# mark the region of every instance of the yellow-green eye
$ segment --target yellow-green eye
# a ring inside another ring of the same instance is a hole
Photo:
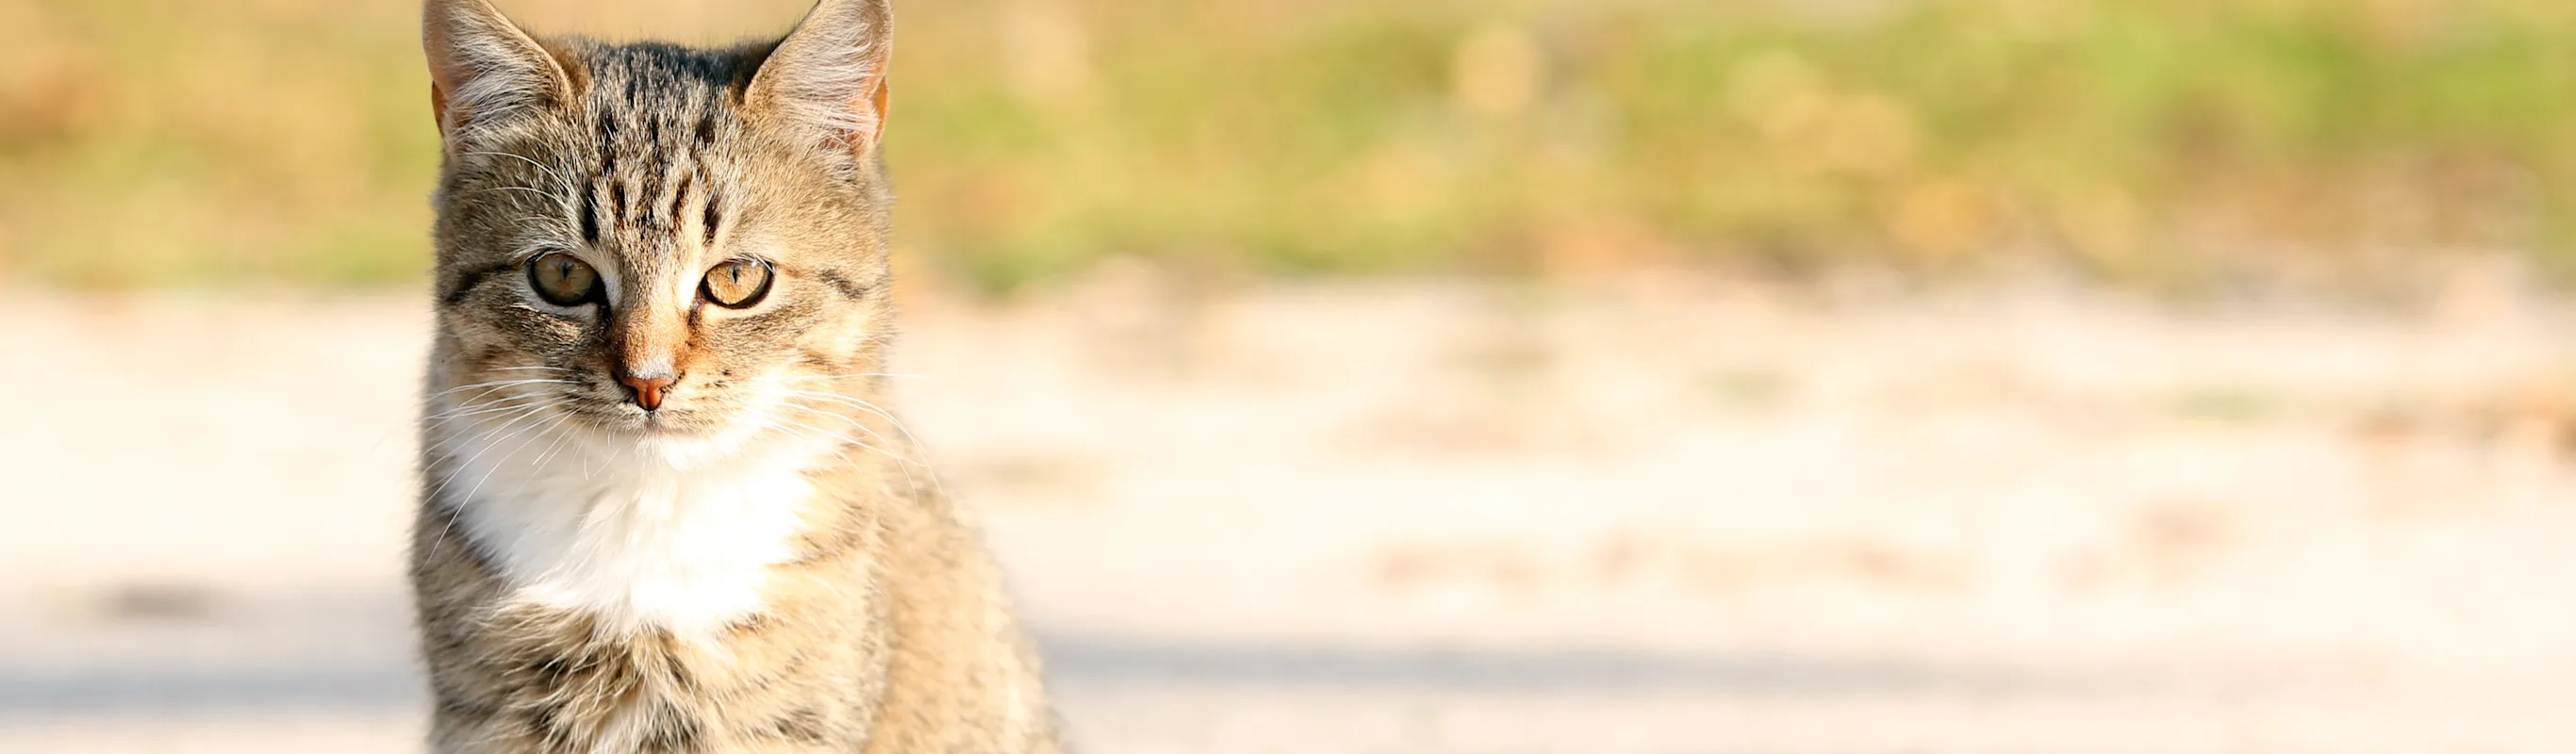
[[[767,263],[754,260],[731,260],[715,266],[706,276],[702,287],[704,297],[718,305],[730,308],[745,308],[760,302],[770,287],[773,275],[771,268]]]
[[[594,267],[566,253],[555,252],[541,255],[530,260],[528,270],[530,284],[544,300],[556,305],[569,307],[596,301],[602,298],[599,276]]]

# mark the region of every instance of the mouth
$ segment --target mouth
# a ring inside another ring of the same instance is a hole
[[[641,412],[641,416],[635,420],[638,433],[650,438],[658,439],[695,437],[706,433],[704,428],[663,411]]]
[[[699,412],[666,407],[653,411],[646,411],[628,402],[605,403],[579,402],[562,407],[564,411],[600,432],[613,435],[625,434],[646,438],[677,438],[701,435],[712,431]]]

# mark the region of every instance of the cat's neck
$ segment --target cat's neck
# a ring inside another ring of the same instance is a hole
[[[822,438],[779,436],[656,441],[613,437],[562,425],[519,433],[463,426],[432,442],[446,474],[432,481],[438,499],[456,509],[458,532],[485,554],[516,602],[586,614],[608,627],[630,630],[656,628],[683,635],[717,629],[759,611],[770,566],[793,560],[814,484],[811,473],[837,457]]]

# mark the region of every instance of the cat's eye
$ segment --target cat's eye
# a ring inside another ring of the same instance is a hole
[[[737,259],[721,263],[709,271],[702,285],[702,295],[716,304],[729,308],[747,308],[759,302],[769,290],[773,276],[772,268],[767,262]]]
[[[541,298],[555,305],[569,307],[603,300],[603,296],[599,276],[593,267],[570,254],[555,252],[537,256],[528,263],[528,276],[531,285]]]

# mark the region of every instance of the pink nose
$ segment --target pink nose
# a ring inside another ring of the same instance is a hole
[[[667,390],[677,382],[676,375],[657,374],[645,375],[636,375],[630,374],[620,376],[618,381],[630,388],[632,399],[638,406],[647,411],[657,410],[662,403]]]

